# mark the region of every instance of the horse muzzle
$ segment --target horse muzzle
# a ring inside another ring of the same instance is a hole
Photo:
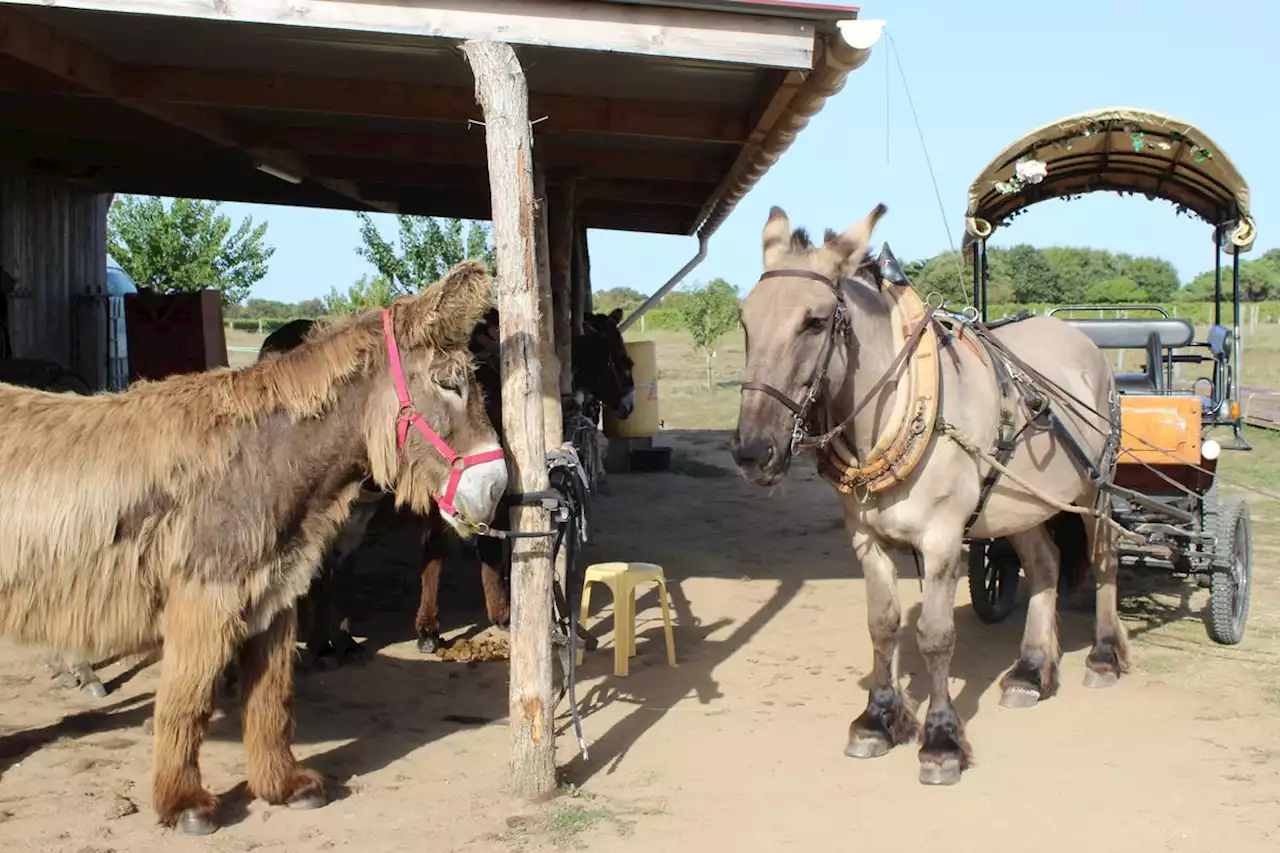
[[[734,462],[748,482],[761,487],[769,487],[775,485],[783,479],[789,466],[789,448],[780,447],[777,442],[770,438],[759,438],[743,441],[740,435],[735,433],[730,442],[730,452]]]
[[[508,470],[506,458],[499,458],[466,468],[462,473],[452,502],[457,512],[456,516],[445,515],[446,520],[461,533],[468,524],[491,523],[508,486]]]
[[[636,404],[636,393],[634,389],[626,394],[615,408],[615,414],[619,420],[626,420],[634,412]]]

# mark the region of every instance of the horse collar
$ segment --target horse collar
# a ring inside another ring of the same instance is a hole
[[[396,426],[398,452],[403,453],[411,424],[435,448],[450,466],[450,477],[443,495],[433,495],[441,511],[450,516],[457,516],[457,510],[453,503],[463,472],[470,467],[503,458],[505,452],[500,448],[465,457],[459,455],[426,421],[415,408],[407,387],[401,356],[395,339],[391,308],[382,310],[382,318],[389,365],[399,404]]]

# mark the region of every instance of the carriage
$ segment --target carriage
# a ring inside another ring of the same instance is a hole
[[[1196,580],[1211,591],[1206,626],[1211,639],[1221,644],[1238,644],[1244,635],[1252,576],[1250,508],[1240,496],[1220,491],[1216,470],[1222,450],[1251,450],[1243,435],[1240,402],[1240,254],[1251,249],[1256,235],[1248,186],[1224,152],[1196,127],[1164,114],[1127,108],[1101,110],[1069,117],[1034,130],[1001,152],[970,186],[965,224],[964,255],[972,264],[975,306],[983,324],[989,322],[987,243],[995,229],[1037,202],[1107,190],[1165,200],[1212,226],[1215,266],[1212,324],[1202,336],[1190,322],[1157,305],[1063,305],[1048,312],[1083,330],[1100,349],[1144,352],[1141,370],[1116,370],[1122,441],[1114,474],[1106,485],[1115,520],[1142,539],[1125,544],[1120,555],[1126,565],[1151,567]],[[984,623],[1002,622],[1014,609],[1020,573],[1017,555],[1005,540],[969,540],[969,584],[974,610]],[[1223,255],[1230,257],[1229,292],[1224,285]],[[1224,322],[1224,302],[1231,302],[1230,328]],[[1209,433],[1230,435],[1221,442]]]

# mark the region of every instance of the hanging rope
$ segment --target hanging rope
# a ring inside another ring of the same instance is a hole
[[[950,249],[956,256],[958,282],[966,305],[971,307],[973,303],[966,284],[962,259],[958,253],[948,222],[948,217],[931,159],[925,137],[903,68],[900,56],[890,32],[886,29],[885,34],[886,42],[893,54],[916,128],[932,184]],[[886,87],[886,112],[888,112],[888,96]]]

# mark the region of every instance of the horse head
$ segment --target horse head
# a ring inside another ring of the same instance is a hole
[[[819,413],[814,404],[842,389],[859,344],[851,332],[851,291],[842,281],[867,269],[874,276],[874,264],[864,265],[872,232],[886,208],[879,204],[866,218],[839,235],[829,230],[822,246],[813,245],[804,229],[793,230],[784,211],[774,206],[763,230],[763,274],[741,306],[740,316],[746,339],[746,368],[737,429],[730,443],[733,459],[745,477],[756,485],[773,486],[785,476],[796,448],[796,440]],[[863,288],[867,295],[876,290]]]
[[[619,326],[623,313],[620,308],[607,314],[593,313],[585,315],[583,333],[574,342],[572,354],[575,390],[584,391],[613,411],[619,421],[628,418],[635,408],[635,384],[633,374],[634,364],[627,351]]]

